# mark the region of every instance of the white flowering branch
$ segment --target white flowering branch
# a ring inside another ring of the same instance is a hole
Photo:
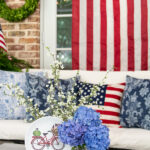
[[[72,88],[67,91],[67,93],[64,93],[62,88],[60,84],[60,70],[64,68],[62,62],[56,59],[55,54],[51,52],[49,48],[47,47],[48,50],[53,60],[53,64],[50,65],[50,67],[52,71],[52,80],[50,77],[49,80],[48,85],[45,86],[49,87],[49,95],[47,96],[47,100],[46,105],[48,106],[46,110],[39,110],[39,108],[37,104],[35,104],[31,98],[24,95],[24,91],[19,87],[16,85],[8,85],[7,83],[6,87],[10,90],[14,89],[13,90],[16,92],[12,93],[11,92],[11,96],[15,96],[18,100],[19,101],[19,105],[24,105],[26,109],[26,112],[30,113],[31,117],[32,115],[34,119],[38,119],[46,115],[49,115],[61,118],[62,119],[65,121],[72,118],[73,115],[76,110],[81,106],[88,103],[90,105],[96,104],[96,102],[93,102],[92,97],[96,96],[97,91],[101,90],[100,89],[99,86],[104,84],[105,79],[106,79],[109,72],[109,70],[106,74],[102,81],[102,82],[97,85],[93,85],[92,89],[91,87],[91,92],[89,96],[82,96],[81,97],[78,102],[78,106],[77,103],[77,94],[80,94],[82,95],[83,91],[82,89],[77,93],[73,90],[76,89],[73,87],[77,86],[76,80],[79,73],[79,71],[76,76],[76,77],[73,78],[73,84]],[[56,92],[57,94],[57,99],[56,96]]]

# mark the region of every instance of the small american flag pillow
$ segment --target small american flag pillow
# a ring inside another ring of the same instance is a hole
[[[97,91],[96,96],[95,96],[91,98],[93,101],[93,105],[87,106],[92,108],[95,110],[100,113],[100,119],[101,119],[103,124],[108,126],[115,127],[120,127],[120,113],[121,101],[125,86],[125,83],[118,83],[120,84],[115,84],[99,86],[99,90]],[[77,85],[80,90],[82,90],[82,93],[78,95],[78,98],[79,100],[82,96],[86,96],[90,95],[91,89],[93,86],[93,84],[86,83],[80,82],[79,81],[78,85]],[[96,104],[94,103],[96,100]]]

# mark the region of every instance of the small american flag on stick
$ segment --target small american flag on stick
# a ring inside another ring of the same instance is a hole
[[[4,38],[4,37],[1,26],[0,24],[0,49],[2,49],[7,52],[6,44]]]

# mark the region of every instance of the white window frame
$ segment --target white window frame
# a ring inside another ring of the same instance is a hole
[[[56,53],[56,35],[57,37],[56,30],[57,26],[56,22],[57,8],[56,4],[57,0],[41,0],[40,7],[40,39],[40,68],[47,69],[49,69],[52,62],[52,58],[51,58],[49,53],[46,47],[49,47],[52,52]]]
[[[40,16],[41,20],[40,21],[40,36],[41,34],[40,39],[41,37],[40,44],[40,68],[47,69],[51,68],[50,67],[51,62],[52,64],[52,59],[49,54],[48,49],[47,51],[46,47],[49,47],[52,52],[56,53],[57,50],[61,51],[66,50],[71,50],[71,48],[57,48],[57,18],[66,17],[72,17],[72,14],[64,14],[66,15],[60,14],[58,16],[57,11],[57,0],[41,0],[40,7]]]

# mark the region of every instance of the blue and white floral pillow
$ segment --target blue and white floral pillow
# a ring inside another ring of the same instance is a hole
[[[126,84],[125,91],[123,96],[121,112],[121,121],[120,119],[121,126],[130,128],[131,127],[141,128],[150,130],[150,80],[146,79],[138,79],[128,76],[126,78]]]
[[[20,120],[25,119],[26,114],[24,106],[18,106],[18,101],[15,97],[9,96],[3,93],[6,92],[8,94],[12,92],[13,92],[13,90],[9,90],[3,87],[0,90],[0,119],[3,120]],[[4,71],[0,70],[0,84],[10,84],[17,85],[24,90],[25,93],[27,93],[26,80],[26,78],[25,73],[21,72],[14,72]],[[35,72],[32,74],[36,74],[40,76],[43,76],[43,72]]]
[[[42,76],[35,75],[28,73],[26,73],[26,78],[27,90],[26,95],[31,98],[33,99],[33,103],[38,105],[39,109],[40,110],[44,110],[48,107],[49,107],[47,103],[47,97],[49,93],[47,92],[49,92],[49,88],[50,86],[49,81],[46,77]],[[65,93],[63,94],[67,93],[68,90],[71,90],[72,86],[73,86],[74,82],[73,78],[69,78],[71,79],[64,80],[60,79],[59,85],[60,83],[59,87],[61,87],[63,92]],[[26,118],[27,122],[33,121],[34,119],[34,117],[29,113],[27,113]],[[55,98],[58,99],[58,92],[56,88],[55,93],[56,91],[55,96]],[[53,80],[52,78],[52,82],[53,84]]]
[[[32,98],[34,103],[37,104],[40,110],[44,110],[46,107],[46,101],[48,93],[48,91],[49,87],[45,86],[48,85],[48,81],[49,81],[47,78],[36,75],[30,74],[31,73],[26,73],[26,84],[27,88],[26,95],[31,98]]]
[[[25,108],[22,106],[18,106],[18,102],[16,98],[14,97],[8,96],[3,92],[5,91],[7,93],[12,92],[14,91],[7,91],[9,90],[3,87],[0,90],[0,119],[3,120],[5,119],[9,120],[24,119],[25,117]],[[25,81],[25,73],[19,72],[0,71],[0,84],[10,84],[17,85],[25,91],[26,90]]]

